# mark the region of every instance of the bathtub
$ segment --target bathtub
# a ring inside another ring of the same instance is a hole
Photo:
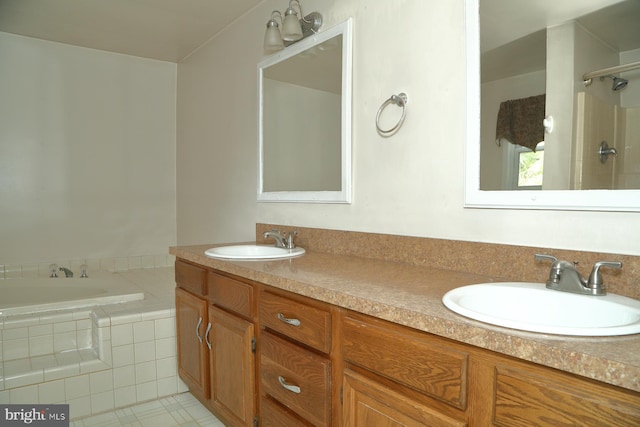
[[[140,300],[144,299],[144,293],[128,282],[117,275],[110,275],[109,277],[91,278],[64,278],[8,279],[0,280],[0,316],[10,316],[40,312],[67,309],[72,309]]]

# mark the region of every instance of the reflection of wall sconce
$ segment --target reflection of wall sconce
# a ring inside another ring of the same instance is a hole
[[[317,32],[322,24],[323,19],[321,14],[317,12],[313,12],[304,17],[301,5],[298,0],[290,0],[289,5],[284,14],[284,21],[279,11],[273,11],[267,25],[264,41],[264,52],[271,53],[278,51],[291,44]],[[278,15],[282,23],[282,33],[280,33],[278,24],[275,19]],[[292,5],[298,4],[299,16]]]

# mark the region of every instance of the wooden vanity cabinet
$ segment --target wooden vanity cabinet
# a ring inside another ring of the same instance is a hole
[[[210,404],[216,414],[222,418],[228,426],[254,426],[256,421],[256,384],[255,359],[256,343],[254,321],[255,311],[254,288],[251,284],[242,282],[209,270],[208,275],[209,319],[209,332],[206,337],[210,351],[209,362],[211,399]]]
[[[386,322],[353,313],[346,313],[342,323],[342,349],[345,366],[343,377],[343,425],[351,427],[392,426],[396,425],[458,427],[466,426],[467,410],[469,353],[461,347],[446,345],[430,338],[426,334]]]
[[[329,355],[331,348],[331,314],[328,306],[313,301],[264,290],[260,293],[259,314],[261,328],[260,339],[261,421],[262,425],[292,426],[309,425],[324,427],[332,426],[332,365]]]
[[[354,313],[346,313],[342,323],[342,351],[346,366],[343,375],[343,423],[344,427],[399,426],[441,426],[445,427],[528,426],[640,426],[640,393],[623,389],[457,342],[387,322]]]
[[[206,276],[206,270],[200,267],[180,261],[176,261],[175,268],[175,274],[177,287],[175,291],[177,338],[177,358],[179,375],[195,396],[204,401],[210,397],[208,362],[208,349],[204,340],[207,324],[207,302],[205,298],[206,290],[205,284]]]

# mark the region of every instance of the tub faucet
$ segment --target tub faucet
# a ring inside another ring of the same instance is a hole
[[[66,278],[70,278],[73,277],[73,272],[67,268],[63,267],[59,267],[59,271],[65,272],[64,273]]]
[[[583,278],[577,270],[576,263],[560,260],[553,256],[540,254],[536,254],[535,259],[539,261],[547,260],[552,262],[551,268],[548,279],[545,286],[550,289],[581,294],[592,295],[597,296],[606,295],[606,289],[600,271],[601,267],[616,268],[622,268],[622,262],[616,262],[604,261],[596,262],[588,279]]]
[[[267,238],[272,237],[275,241],[275,246],[280,248],[293,249],[295,248],[295,244],[294,239],[295,235],[297,235],[297,231],[293,231],[289,232],[287,236],[281,234],[279,230],[273,230],[271,231],[267,231],[263,233],[263,238]]]

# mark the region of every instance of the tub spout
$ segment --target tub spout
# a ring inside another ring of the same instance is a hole
[[[67,268],[63,267],[61,267],[60,266],[59,271],[63,271],[65,275],[65,277],[69,278],[73,277],[73,272]]]

